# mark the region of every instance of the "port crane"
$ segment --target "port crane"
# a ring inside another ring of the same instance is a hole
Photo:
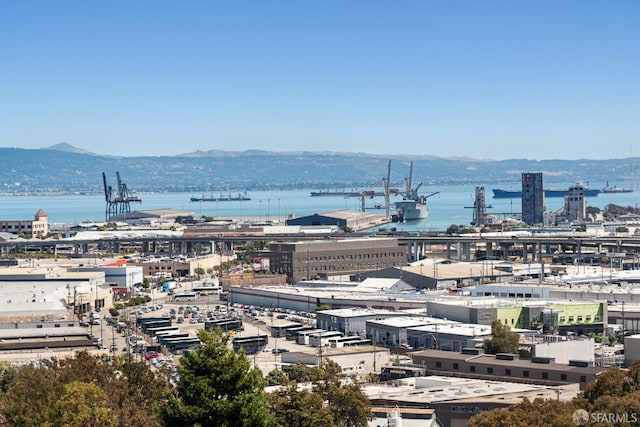
[[[391,160],[388,161],[387,176],[382,178],[383,189],[382,193],[372,190],[368,190],[362,191],[359,195],[361,199],[361,211],[364,212],[368,209],[385,209],[385,219],[391,219],[390,210],[390,195],[398,196],[399,192],[398,188],[390,188]],[[377,203],[372,207],[366,207],[365,202],[367,198],[371,199],[380,195],[384,196],[384,205]]]
[[[102,172],[102,174],[106,206],[105,215],[105,221],[110,221],[114,216],[131,213],[130,202],[141,202],[140,197],[129,195],[129,192],[126,183],[122,182],[121,177],[119,172],[116,172],[117,182],[117,188],[115,192],[113,187],[107,183],[106,173]]]
[[[486,210],[493,207],[486,204],[485,191],[485,186],[475,186],[475,195],[474,202],[473,206],[465,206],[465,208],[473,209],[473,218],[470,224],[473,226],[481,226],[486,225],[489,221],[489,216]]]

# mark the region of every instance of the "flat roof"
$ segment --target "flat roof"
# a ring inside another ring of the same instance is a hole
[[[485,336],[489,336],[492,332],[490,326],[477,324],[465,324],[460,323],[456,324],[430,324],[408,328],[413,331],[432,333],[460,335],[470,337]]]
[[[513,276],[513,273],[503,271],[489,265],[481,263],[467,262],[454,262],[450,263],[436,263],[430,266],[419,265],[415,265],[399,267],[393,267],[393,268],[419,275],[430,277],[441,280],[461,278],[478,277],[494,277]]]
[[[392,401],[427,405],[438,402],[464,401],[475,402],[499,401],[507,405],[517,403],[526,397],[532,400],[537,397],[557,399],[561,395],[561,400],[572,400],[579,392],[579,384],[570,384],[559,386],[549,386],[521,383],[516,383],[460,377],[455,378],[433,375],[434,376],[409,378],[384,384],[364,385],[362,389],[372,402],[374,408],[377,401]]]
[[[440,350],[420,350],[411,353],[412,357],[420,357],[467,361],[473,361],[473,363],[495,366],[497,365],[536,369],[543,369],[551,371],[574,372],[593,374],[597,374],[605,369],[593,366],[584,367],[574,366],[570,366],[566,364],[551,363],[545,364],[534,363],[529,360],[516,359],[512,360],[508,360],[496,359],[495,355],[486,354],[472,355]]]
[[[369,320],[368,323],[378,325],[402,328],[409,327],[417,327],[427,325],[436,325],[434,324],[443,325],[456,324],[461,322],[431,317],[415,317],[403,316],[401,317],[392,317],[384,319]]]
[[[385,314],[394,315],[398,315],[398,312],[387,310],[381,309],[346,308],[342,309],[337,309],[325,310],[317,312],[317,314],[325,316],[326,315],[338,317],[349,318],[359,317],[375,315],[387,315]]]

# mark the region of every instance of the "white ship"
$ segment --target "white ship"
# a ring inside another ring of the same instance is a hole
[[[412,200],[408,200],[396,201],[395,206],[401,221],[403,222],[422,219],[427,219],[429,211],[424,199],[424,202]]]
[[[419,195],[418,191],[422,184],[421,182],[414,188],[412,188],[412,177],[413,163],[411,161],[409,177],[405,179],[405,192],[402,193],[403,199],[395,202],[395,206],[397,214],[395,218],[396,218],[398,222],[403,222],[416,220],[427,219],[429,211],[427,205],[427,198],[439,193],[438,191],[427,196]]]

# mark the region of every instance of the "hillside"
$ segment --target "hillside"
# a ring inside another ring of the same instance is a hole
[[[199,191],[237,189],[245,190],[268,189],[318,188],[323,189],[363,187],[369,185],[380,186],[382,178],[386,173],[388,159],[392,160],[391,186],[403,187],[403,179],[408,173],[410,160],[414,162],[414,182],[423,182],[425,186],[432,185],[466,184],[493,185],[519,182],[521,171],[545,172],[545,183],[589,181],[596,182],[611,181],[628,187],[632,173],[631,164],[638,164],[638,159],[586,160],[548,160],[540,161],[517,159],[497,161],[460,158],[450,159],[427,156],[381,156],[359,153],[309,152],[282,153],[262,151],[227,152],[223,151],[201,152],[169,157],[115,157],[92,154],[65,144],[62,151],[54,148],[35,149],[0,148],[0,192],[102,192],[102,171],[112,184],[115,180],[115,172],[119,171],[131,191]]]

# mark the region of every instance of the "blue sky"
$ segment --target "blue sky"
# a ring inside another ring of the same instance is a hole
[[[40,148],[63,142],[98,153],[127,156],[180,154],[201,150],[335,151],[468,157],[493,159],[524,158],[538,159],[621,158],[640,155],[640,1],[612,1],[342,1],[301,1],[43,1],[3,2],[0,6],[0,147]]]

